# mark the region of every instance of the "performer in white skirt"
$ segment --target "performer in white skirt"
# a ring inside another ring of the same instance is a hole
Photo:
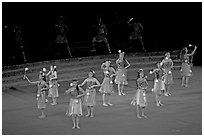
[[[165,96],[169,96],[171,95],[170,92],[170,87],[173,83],[173,77],[172,73],[173,63],[172,59],[170,58],[170,54],[168,51],[165,55],[165,57],[162,61],[161,63],[163,71],[164,71],[165,75],[164,77],[165,87],[166,88],[164,96],[165,94]]]
[[[146,94],[146,90],[148,86],[148,83],[145,76],[144,77],[144,73],[143,69],[140,69],[138,72],[138,77],[136,82],[137,90],[136,94],[131,102],[132,106],[133,105],[137,104],[137,117],[140,118],[141,118],[139,113],[140,107],[142,110],[142,116],[146,118],[147,117],[144,113],[144,110],[147,105]]]
[[[189,50],[185,47],[183,52],[184,52],[182,56],[183,56],[182,59],[182,64],[181,68],[182,76],[182,86],[186,87],[190,87],[189,83],[189,79],[192,75],[192,69],[193,65],[191,64],[190,59],[189,57],[194,55],[195,52],[197,48],[197,46],[195,46],[193,52],[189,54],[188,51]]]
[[[118,92],[120,96],[123,95],[125,95],[124,91],[123,93],[124,85],[127,85],[128,84],[127,79],[127,68],[131,66],[130,65],[128,61],[124,58],[124,54],[126,53],[120,51],[122,50],[119,50],[119,51],[119,57],[116,61],[117,69],[116,75],[115,82],[118,86]],[[128,66],[125,66],[125,62],[127,65]]]
[[[40,108],[41,112],[41,116],[38,117],[41,118],[45,118],[46,116],[44,113],[44,108],[45,110],[47,101],[45,92],[49,89],[49,87],[45,81],[44,80],[42,74],[43,76],[43,72],[41,70],[39,76],[39,81],[37,81],[31,82],[26,75],[24,75],[24,79],[27,79],[28,82],[32,84],[37,84],[37,89],[38,87],[37,94],[37,106],[39,110]]]
[[[95,72],[91,70],[88,75],[88,78],[84,80],[81,84],[79,84],[80,87],[86,84],[87,86],[85,93],[85,94],[84,98],[83,103],[87,108],[87,115],[85,116],[90,117],[94,117],[93,110],[95,105],[96,105],[95,101],[96,91],[95,87],[100,87],[100,84],[98,80],[94,77],[95,73]]]
[[[81,98],[85,95],[84,92],[84,90],[82,88],[78,87],[77,81],[76,80],[72,80],[74,81],[70,84],[72,87],[65,91],[65,94],[70,94],[71,96],[70,102],[69,105],[69,112],[72,117],[73,123],[73,129],[75,128],[79,128],[77,129],[81,128],[79,126],[79,117],[82,116],[82,102]]]
[[[58,90],[57,73],[56,66],[52,65],[50,66],[50,70],[47,75],[48,77],[49,75],[49,85],[50,87],[48,97],[51,97],[52,98],[52,102],[51,105],[56,105],[57,103],[57,99],[59,96]]]
[[[102,63],[101,68],[103,70],[104,76],[103,82],[102,82],[100,90],[99,88],[99,93],[100,91],[103,95],[103,106],[108,106],[108,105],[112,106],[112,104],[110,102],[110,95],[114,93],[113,86],[113,78],[112,80],[113,76],[117,75],[114,73],[116,73],[114,68],[112,67],[110,67],[110,63],[112,62],[108,61],[104,62],[106,63]],[[108,102],[106,105],[105,100],[105,96],[109,97],[108,98]]]
[[[153,69],[153,71],[150,71],[150,74],[154,74],[153,73],[155,74],[154,84],[154,88],[151,90],[155,93],[156,99],[156,105],[158,106],[162,106],[163,104],[161,103],[162,93],[164,93],[165,89],[164,78],[164,74],[162,69],[161,68],[161,64],[159,63],[157,63],[157,68]]]

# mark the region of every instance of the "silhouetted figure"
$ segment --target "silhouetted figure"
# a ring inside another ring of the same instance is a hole
[[[15,39],[15,43],[16,47],[21,49],[21,51],[23,58],[24,63],[26,63],[27,62],[24,50],[24,46],[23,33],[22,28],[23,27],[19,26],[16,25],[14,29]]]
[[[135,19],[133,18],[132,18],[127,22],[129,27],[130,26],[131,26],[133,30],[132,31],[132,32],[129,37],[129,44],[131,45],[133,49],[137,50],[140,48],[134,44],[137,43],[135,42],[139,41],[141,46],[142,46],[142,50],[145,51],[146,51],[145,46],[144,48],[144,43],[142,37],[141,30],[142,32],[143,28],[142,24]]]
[[[111,53],[110,46],[106,37],[107,33],[107,29],[105,24],[103,23],[101,18],[99,18],[98,23],[96,27],[97,29],[97,33],[95,37],[93,37],[92,42],[93,49],[90,51],[96,51],[95,43],[98,42],[99,43],[104,42],[105,43],[107,48],[109,52],[110,55]]]
[[[69,30],[68,27],[64,22],[62,16],[60,16],[59,23],[56,25],[55,25],[57,28],[57,35],[56,40],[55,42],[58,47],[62,53],[63,55],[67,57],[67,50],[68,52],[70,57],[72,57],[71,51],[69,46],[68,43],[67,34]]]

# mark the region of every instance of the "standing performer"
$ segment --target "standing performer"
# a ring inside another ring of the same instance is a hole
[[[144,77],[144,73],[143,69],[141,69],[138,71],[138,75],[136,83],[137,90],[136,94],[131,102],[132,105],[135,105],[136,102],[137,106],[137,117],[140,118],[141,118],[139,113],[140,107],[142,110],[142,116],[146,118],[147,117],[144,113],[144,110],[147,105],[146,94],[146,90],[148,86],[148,83],[145,76]]]
[[[25,64],[27,61],[25,54],[24,45],[23,34],[23,30],[21,26],[15,26],[14,30],[15,36],[15,42],[17,47],[21,49],[22,54],[24,62]]]
[[[46,91],[50,88],[49,87],[45,81],[43,79],[42,75],[42,71],[40,71],[39,81],[31,82],[26,75],[24,75],[24,79],[27,79],[28,82],[32,84],[37,84],[38,89],[37,92],[37,106],[39,110],[40,108],[41,112],[41,116],[38,117],[40,118],[44,118],[47,116],[44,114],[44,110],[46,107],[47,100],[45,96],[46,96],[45,91]]]
[[[147,51],[146,50],[144,46],[144,43],[142,37],[141,30],[142,32],[143,28],[142,24],[135,19],[133,18],[131,18],[127,23],[129,24],[127,25],[133,27],[133,31],[130,35],[129,38],[129,42],[131,45],[133,41],[135,41],[139,40],[140,44],[141,44],[142,48],[143,51]],[[136,48],[134,45],[133,49],[135,47]]]
[[[52,98],[52,102],[51,105],[56,105],[57,103],[57,99],[59,96],[58,89],[57,74],[56,66],[52,65],[50,66],[50,70],[47,75],[48,77],[49,75],[49,88],[50,86],[48,97],[51,97]]]
[[[93,37],[92,42],[93,47],[92,51],[96,51],[95,43],[97,42],[102,43],[100,42],[105,42],[107,48],[109,52],[110,55],[111,53],[111,51],[110,46],[106,37],[107,33],[107,29],[105,24],[103,23],[101,18],[99,18],[97,26],[97,33],[95,37]]]
[[[189,57],[194,55],[195,52],[197,48],[197,47],[196,45],[192,53],[188,54],[188,49],[186,48],[184,48],[184,52],[182,60],[181,73],[182,71],[182,86],[187,87],[191,86],[189,84],[189,79],[192,74],[192,65],[190,61],[190,58]]]
[[[117,69],[116,75],[115,82],[118,86],[118,92],[120,96],[123,95],[125,95],[124,91],[123,93],[124,85],[127,85],[128,84],[127,79],[127,68],[131,66],[130,65],[128,61],[124,58],[124,54],[126,53],[120,51],[122,50],[119,50],[119,51],[119,57],[116,61]],[[125,66],[125,61],[127,64],[127,66]]]
[[[94,105],[95,107],[95,100],[96,92],[95,87],[99,87],[100,85],[99,81],[94,77],[95,72],[94,71],[90,71],[88,75],[88,78],[83,81],[84,82],[79,85],[80,86],[84,86],[82,85],[87,84],[87,87],[85,92],[86,94],[83,101],[85,106],[87,107],[87,112],[88,112],[86,116],[94,117],[93,110]]]
[[[76,128],[80,129],[79,124],[79,117],[82,116],[82,103],[81,96],[82,98],[85,94],[84,95],[84,90],[78,86],[77,82],[76,80],[72,80],[74,81],[69,85],[73,86],[71,88],[65,91],[65,94],[70,94],[71,96],[70,103],[68,109],[69,107],[69,112],[72,117],[73,123],[73,129]]]
[[[189,60],[191,67],[192,72],[193,70],[193,56],[197,48],[197,46],[189,44],[189,49],[190,47],[191,49],[187,51],[191,53],[187,53],[192,55],[190,57],[189,55]],[[192,49],[191,47],[192,47],[194,48]]]
[[[114,68],[112,67],[110,67],[110,63],[112,62],[108,61],[104,62],[106,63],[102,63],[101,68],[102,69],[104,73],[104,77],[103,81],[101,85],[101,88],[99,90],[102,94],[103,92],[103,106],[109,106],[107,105],[113,106],[112,105],[110,102],[110,96],[113,92],[114,94],[113,85],[113,81],[112,77],[116,75],[115,73],[116,73]],[[105,96],[108,96],[108,105],[105,102]]]
[[[173,63],[172,59],[170,58],[170,54],[168,51],[165,55],[165,57],[162,61],[161,63],[162,67],[163,70],[165,74],[164,77],[164,81],[166,89],[165,91],[166,91],[164,95],[166,96],[170,96],[171,95],[170,92],[170,85],[174,84],[173,83],[173,77],[172,73]]]
[[[162,69],[160,63],[157,63],[157,68],[153,69],[153,71],[150,71],[150,74],[154,74],[153,73],[155,74],[154,84],[154,88],[151,90],[155,93],[156,97],[156,105],[158,106],[162,106],[163,104],[161,103],[162,93],[163,92],[164,94],[165,89],[164,78],[164,74]]]
[[[67,34],[69,29],[68,28],[64,21],[62,16],[60,16],[59,23],[56,25],[54,26],[58,27],[58,33],[56,38],[56,42],[55,40],[57,46],[61,46],[57,48],[61,49],[59,50],[62,51],[66,56],[67,52],[64,51],[68,51],[68,52],[70,56],[71,57],[72,57],[71,50],[68,44]]]

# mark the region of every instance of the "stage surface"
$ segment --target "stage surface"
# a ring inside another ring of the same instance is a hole
[[[45,119],[39,119],[40,112],[36,106],[36,92],[37,88],[36,85],[29,85],[15,88],[3,89],[2,96],[2,134],[5,135],[201,135],[202,133],[202,67],[194,67],[194,72],[190,82],[191,87],[187,88],[181,87],[181,78],[179,70],[175,70],[173,74],[175,78],[170,97],[163,97],[163,102],[164,106],[160,107],[156,107],[155,99],[155,95],[150,91],[153,86],[153,81],[149,81],[150,86],[148,90],[147,99],[148,105],[146,109],[147,118],[138,119],[136,116],[136,106],[129,105],[135,92],[135,82],[137,73],[133,71],[128,72],[128,80],[129,84],[124,88],[126,95],[120,97],[117,93],[117,86],[114,85],[115,92],[112,96],[112,100],[113,106],[107,107],[102,106],[102,95],[98,92],[96,96],[96,101],[97,103],[94,109],[95,117],[93,118],[89,118],[85,117],[86,113],[86,108],[83,108],[83,115],[81,118],[80,123],[81,129],[72,129],[72,118],[65,115],[65,111],[67,108],[70,96],[64,95],[65,88],[66,90],[69,86],[68,81],[60,82],[59,93],[60,95],[57,106],[51,106],[49,101],[46,111],[45,112],[47,116]],[[101,81],[102,77],[98,79]]]

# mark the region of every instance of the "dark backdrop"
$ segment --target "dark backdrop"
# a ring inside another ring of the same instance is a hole
[[[89,2],[81,3],[83,2],[68,2],[64,3],[60,2],[32,3],[31,2],[27,3],[20,2],[16,3],[12,2],[2,2],[2,18],[3,28],[6,24],[9,28],[3,29],[3,42],[2,47],[3,59],[3,65],[17,64],[22,63],[22,59],[19,54],[15,53],[20,51],[15,50],[14,38],[11,30],[13,25],[19,25],[23,27],[26,54],[29,62],[55,59],[55,56],[50,56],[49,52],[54,48],[53,44],[56,36],[54,26],[59,15],[66,16],[65,21],[70,29],[69,36],[69,40],[73,49],[78,46],[81,47],[90,46],[90,42],[95,32],[92,25],[96,23],[98,16],[101,16],[108,29],[108,39],[112,47],[116,52],[121,45],[125,49],[127,42],[128,34],[126,22],[131,17],[135,17],[142,23],[144,28],[143,33],[144,44],[148,51],[159,51],[163,50],[167,51],[176,49],[180,49],[184,46],[186,46],[190,43],[200,46],[197,51],[194,60],[196,64],[201,64],[202,44],[202,2],[191,3],[193,2],[171,3],[167,2],[163,3],[154,2],[154,3],[147,2],[143,3],[135,2]],[[74,56],[87,56],[88,54],[82,54],[82,52],[89,52],[85,50],[79,53],[75,51]],[[12,59],[12,55],[16,55]]]

